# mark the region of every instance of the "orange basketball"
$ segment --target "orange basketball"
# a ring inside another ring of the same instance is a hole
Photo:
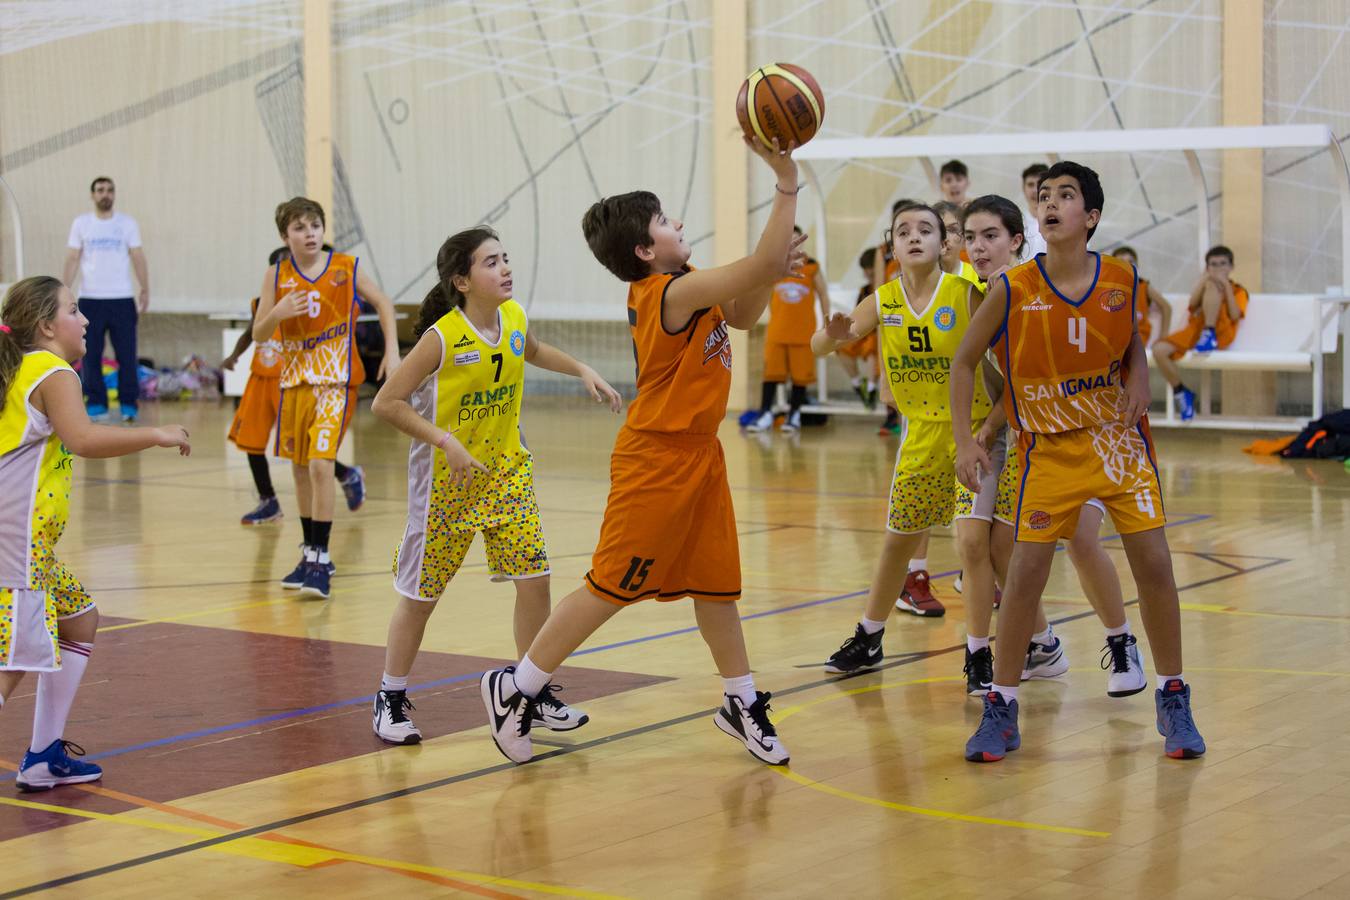
[[[777,63],[758,68],[743,83],[737,98],[737,117],[744,133],[770,147],[775,136],[784,149],[791,140],[801,147],[815,135],[823,121],[825,102],[820,87],[812,75],[802,68],[791,64]]]

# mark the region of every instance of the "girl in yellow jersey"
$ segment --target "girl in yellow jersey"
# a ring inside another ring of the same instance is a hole
[[[997,404],[975,436],[988,453],[992,464],[975,492],[957,483],[956,544],[962,563],[967,632],[965,667],[968,695],[983,696],[992,686],[993,658],[990,640],[996,576],[1005,583],[1012,549],[1020,471],[1016,452],[1007,453],[1008,442],[1016,444],[1016,434],[1008,428],[1002,405]],[[1126,616],[1118,574],[1098,539],[1106,508],[1094,498],[1084,504],[1066,549],[1082,588],[1107,632],[1102,665],[1109,671],[1107,695],[1122,698],[1142,691],[1146,684],[1141,660]],[[1021,212],[1011,200],[994,194],[972,200],[964,210],[964,242],[981,281],[996,279],[1017,262],[1025,240]],[[1070,668],[1061,641],[1054,633],[1038,605],[1036,623],[1021,679],[1059,677]],[[988,389],[995,400],[1002,396],[1002,379]]]
[[[812,349],[818,356],[832,352],[840,345],[878,329],[885,376],[906,426],[897,458],[891,491],[886,538],[861,623],[825,665],[828,672],[849,673],[875,668],[882,660],[882,638],[886,617],[906,581],[907,563],[931,526],[951,524],[954,510],[955,455],[948,390],[951,359],[982,295],[971,282],[942,272],[938,263],[946,232],[940,215],[928,205],[910,204],[897,208],[892,225],[892,245],[901,266],[901,276],[879,287],[872,302],[859,304],[852,315],[834,314],[812,338]],[[981,387],[976,400],[976,418],[982,420],[991,402]]]
[[[494,581],[512,580],[516,586],[515,637],[518,652],[525,653],[549,614],[549,565],[533,484],[533,458],[522,442],[518,427],[526,363],[579,378],[592,396],[618,413],[622,402],[618,393],[591,368],[536,338],[529,329],[525,311],[512,297],[511,265],[495,231],[481,226],[451,236],[437,254],[438,283],[424,300],[417,325],[420,341],[376,396],[372,412],[413,438],[409,456],[409,517],[394,560],[395,590],[402,596],[390,622],[384,675],[373,706],[373,730],[383,741],[396,744],[419,743],[422,735],[409,718],[408,677],[432,611],[459,568],[476,532],[483,532],[490,575]],[[535,724],[555,730],[571,730],[586,723],[587,717],[559,702],[551,685],[540,695]]]
[[[101,777],[101,767],[69,757],[85,751],[62,738],[66,721],[92,650],[98,619],[92,598],[53,554],[68,517],[73,455],[102,458],[124,455],[155,446],[178,447],[185,456],[189,451],[188,434],[181,426],[123,428],[92,424],[86,414],[80,382],[70,363],[84,357],[86,322],[73,295],[55,278],[40,275],[12,285],[0,310],[0,498],[0,647],[0,708],[28,670],[39,672],[32,742],[20,765],[16,783],[24,791],[41,791],[60,785],[92,781]]]

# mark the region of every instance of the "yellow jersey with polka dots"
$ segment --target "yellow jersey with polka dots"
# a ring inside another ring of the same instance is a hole
[[[943,273],[931,299],[921,312],[916,312],[906,296],[901,278],[885,283],[876,291],[881,352],[888,382],[900,413],[908,418],[932,421],[951,421],[950,376],[952,360],[970,322],[969,299],[972,283],[958,276]],[[981,379],[976,378],[972,417],[977,422],[987,416],[992,404]]]
[[[0,415],[0,495],[5,499],[0,505],[0,588],[46,590],[49,571],[43,561],[51,559],[53,548],[63,533],[68,517],[73,457],[57,437],[47,417],[30,404],[32,392],[47,378],[59,372],[75,372],[66,362],[48,351],[39,350],[26,353],[6,392]]]
[[[415,441],[410,452],[410,509],[433,509],[442,526],[457,530],[483,530],[538,514],[532,486],[532,457],[520,440],[519,421],[524,379],[524,356],[528,324],[525,310],[513,299],[498,307],[499,332],[494,340],[479,332],[458,307],[441,318],[431,328],[441,342],[441,365],[414,393],[410,402],[417,412],[451,434],[489,472],[476,474],[467,487],[449,483],[449,467],[442,450]]]

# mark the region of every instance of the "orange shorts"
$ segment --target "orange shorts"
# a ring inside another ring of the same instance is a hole
[[[874,330],[873,332],[853,342],[840,346],[836,352],[843,355],[858,359],[877,356],[878,341],[877,334]]]
[[[738,541],[722,446],[715,435],[671,434],[631,430],[625,425],[618,434],[611,460],[611,487],[591,570],[584,576],[589,589],[598,596],[622,606],[648,598],[666,601],[688,596],[703,600],[734,601],[741,596],[741,580]]]
[[[790,379],[794,385],[809,385],[815,383],[815,358],[808,344],[787,344],[775,342],[766,342],[763,380],[767,382],[782,382]]]
[[[1171,359],[1179,359],[1197,344],[1204,328],[1203,318],[1193,314],[1184,328],[1160,339],[1176,348],[1171,355]],[[1220,313],[1215,326],[1215,332],[1218,348],[1225,349],[1231,345],[1237,334],[1237,323],[1233,322],[1224,308]]]
[[[1095,497],[1107,509],[1119,534],[1130,534],[1162,527],[1166,521],[1151,434],[1146,417],[1132,429],[1118,421],[1056,434],[1018,433],[1018,451],[1022,475],[1016,504],[1015,540],[1046,543],[1073,536],[1082,506]]]
[[[294,465],[305,466],[313,459],[336,459],[338,448],[355,412],[357,388],[344,385],[302,385],[282,390],[275,454],[291,461]]]
[[[249,377],[228,433],[228,439],[234,443],[238,449],[248,454],[265,454],[272,430],[276,424],[280,400],[279,377],[253,375]]]

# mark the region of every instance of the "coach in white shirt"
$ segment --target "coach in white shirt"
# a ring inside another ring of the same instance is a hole
[[[1039,178],[1050,169],[1045,163],[1033,163],[1022,171],[1022,185],[1026,208],[1023,213],[1024,225],[1024,241],[1026,249],[1023,259],[1032,259],[1038,253],[1046,252],[1046,243],[1040,232],[1037,216],[1038,204]]]
[[[149,304],[149,278],[139,230],[134,218],[113,210],[116,189],[111,178],[97,177],[90,186],[95,211],[78,216],[72,223],[63,274],[63,282],[74,292],[76,273],[80,274],[79,307],[89,322],[86,354],[81,371],[90,418],[104,418],[108,412],[107,390],[101,372],[105,335],[109,333],[118,365],[118,396],[123,422],[134,422],[137,417],[138,384],[137,371],[137,315],[146,311]],[[135,290],[130,273],[133,268],[140,290]]]

